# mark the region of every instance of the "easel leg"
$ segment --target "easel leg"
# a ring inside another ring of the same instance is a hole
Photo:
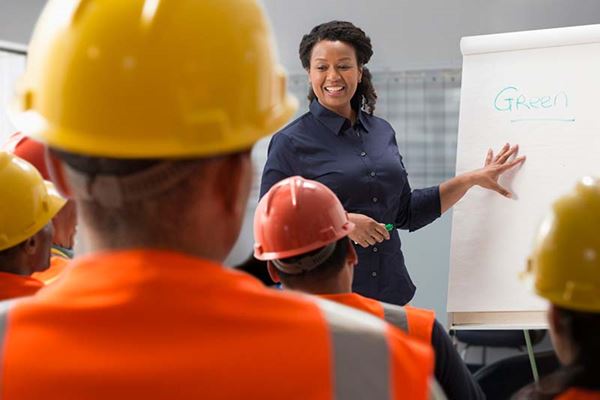
[[[526,341],[527,350],[530,362],[532,372],[534,380],[536,384],[539,382],[539,376],[536,363],[535,356],[532,345],[529,330],[526,329],[522,332],[524,332],[525,341]]]

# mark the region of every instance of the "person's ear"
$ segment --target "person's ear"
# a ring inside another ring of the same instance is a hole
[[[47,168],[49,172],[51,179],[54,184],[56,188],[63,197],[68,198],[72,198],[72,191],[68,182],[66,178],[66,174],[64,162],[58,158],[54,152],[49,149],[46,149]]]
[[[273,281],[273,282],[278,283],[282,282],[281,281],[279,277],[278,270],[273,266],[274,265],[270,262],[267,263],[267,268],[269,275]]]
[[[348,249],[347,262],[353,267],[357,265],[358,261],[358,257],[355,249],[349,239],[348,240]]]
[[[359,72],[358,81],[359,85],[362,81],[363,71],[363,66],[361,65],[359,65],[358,70]]]
[[[555,335],[560,337],[564,336],[565,328],[562,322],[554,305],[550,305],[547,315],[549,325],[550,329],[554,331]]]
[[[25,253],[30,256],[35,254],[37,250],[37,244],[36,235],[34,235],[26,240],[23,244]]]

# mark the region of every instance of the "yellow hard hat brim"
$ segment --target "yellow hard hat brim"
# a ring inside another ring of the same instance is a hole
[[[66,204],[67,200],[60,195],[57,190],[53,183],[49,181],[44,181],[48,192],[49,199],[48,197],[48,214],[49,218],[46,223],[50,221],[62,208]]]
[[[0,251],[13,247],[33,236],[41,230],[50,222],[62,208],[66,204],[67,200],[61,197],[51,182],[44,181],[48,192],[47,200],[44,212],[40,214],[37,220],[26,230],[19,235],[12,237],[11,240],[5,242],[3,246],[0,246]]]
[[[16,125],[23,132],[35,139],[44,142],[48,145],[68,152],[90,156],[136,159],[137,158],[195,158],[210,157],[234,153],[251,149],[256,142],[280,129],[292,118],[298,107],[298,99],[288,94],[281,103],[270,112],[268,116],[261,121],[260,125],[248,125],[237,128],[228,128],[226,123],[223,128],[218,130],[218,140],[211,141],[205,140],[199,140],[191,135],[175,135],[164,137],[149,137],[142,128],[137,132],[128,132],[119,137],[119,145],[115,147],[115,140],[111,137],[107,137],[101,133],[86,135],[60,127],[50,126],[42,116],[34,111],[28,111],[24,112],[13,109],[13,118]],[[179,125],[175,121],[172,128],[174,132],[201,128]],[[205,129],[214,128],[219,125],[207,122]]]

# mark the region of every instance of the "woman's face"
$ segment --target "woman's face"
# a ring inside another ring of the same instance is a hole
[[[314,45],[311,54],[309,72],[309,79],[312,89],[321,105],[341,115],[348,117],[351,110],[350,102],[356,91],[358,85],[362,78],[362,68],[357,62],[355,49],[349,44],[339,41],[322,40]]]

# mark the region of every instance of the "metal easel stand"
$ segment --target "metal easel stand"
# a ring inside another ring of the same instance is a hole
[[[528,355],[534,380],[536,384],[539,383],[539,376],[536,362],[532,344],[529,331],[528,329],[523,330],[526,343]]]

